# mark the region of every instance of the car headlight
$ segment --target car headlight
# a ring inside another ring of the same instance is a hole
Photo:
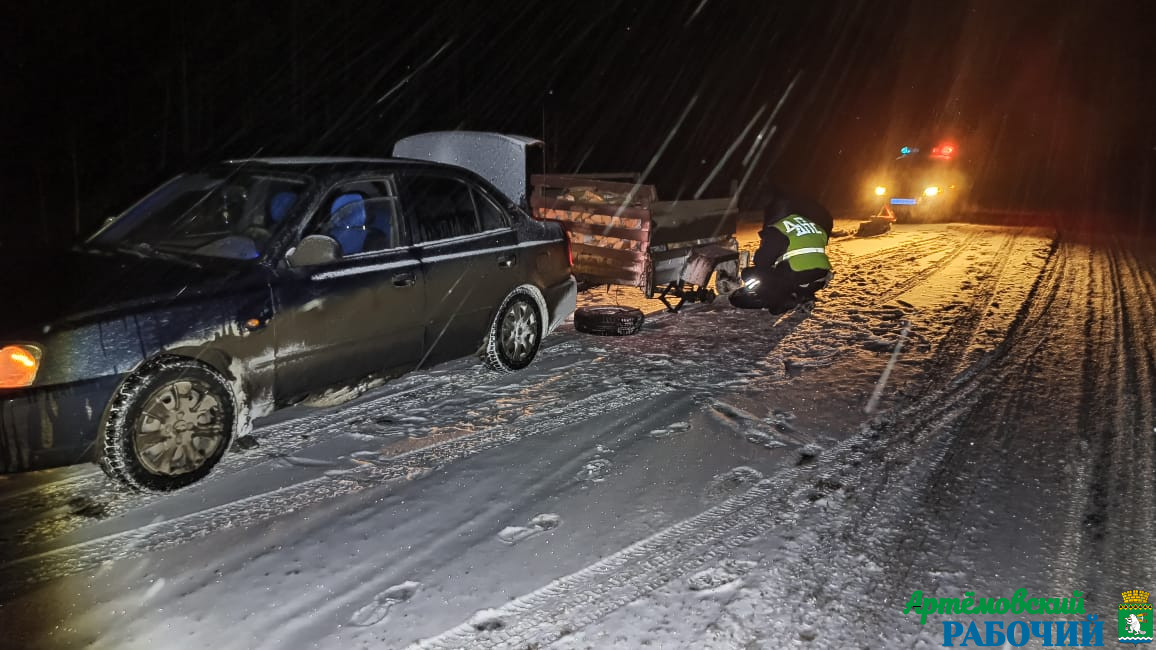
[[[932,197],[937,196],[941,189],[937,186],[930,186],[924,189],[924,195],[928,197]]]
[[[874,190],[875,195],[880,196],[885,195],[887,190],[885,186],[876,186]]]
[[[31,385],[34,381],[40,366],[41,354],[40,349],[34,346],[20,344],[22,345],[7,345],[0,348],[0,388],[19,388]]]

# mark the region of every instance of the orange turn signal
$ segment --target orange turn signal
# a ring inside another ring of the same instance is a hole
[[[32,347],[16,345],[10,345],[0,348],[0,388],[19,388],[31,385],[35,379],[40,363],[40,356],[39,351]]]

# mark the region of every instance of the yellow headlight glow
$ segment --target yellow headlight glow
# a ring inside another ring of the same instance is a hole
[[[39,354],[34,350],[25,346],[9,345],[0,348],[0,388],[19,388],[31,385],[35,379],[39,365]]]
[[[883,196],[886,192],[886,187],[882,186],[876,186],[874,190],[875,195],[879,196]]]
[[[10,359],[27,368],[35,367],[36,361],[26,352],[21,351],[17,352],[10,353]]]
[[[924,195],[930,197],[936,196],[940,192],[940,188],[937,186],[930,186],[924,189]]]

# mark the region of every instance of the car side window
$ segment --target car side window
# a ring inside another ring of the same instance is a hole
[[[399,193],[404,207],[411,216],[416,227],[416,242],[428,242],[476,234],[482,231],[470,188],[462,181],[447,177],[414,175],[401,178],[399,182]]]
[[[337,241],[341,250],[341,256],[345,257],[395,248],[403,245],[400,215],[397,200],[389,190],[386,182],[360,182],[343,185],[335,189],[325,200],[309,234],[318,234],[330,237]]]
[[[475,188],[473,191],[475,202],[481,223],[482,229],[484,231],[506,228],[510,226],[509,220],[506,214],[489,196]]]

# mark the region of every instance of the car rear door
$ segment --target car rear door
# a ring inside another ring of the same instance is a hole
[[[478,349],[488,329],[490,320],[505,296],[522,281],[524,265],[520,259],[516,235],[504,213],[485,192],[472,182],[448,173],[421,171],[400,175],[398,179],[399,195],[413,236],[414,250],[421,263],[426,289],[426,365],[470,354]]]
[[[285,268],[278,276],[274,292],[277,303],[276,332],[277,341],[276,390],[279,399],[286,399],[383,370],[410,370],[422,358],[425,332],[422,315],[425,311],[424,275],[419,261],[409,246],[410,240],[399,211],[391,179],[378,178],[337,185],[328,192],[302,235],[320,234],[335,239],[341,248],[341,257],[333,262],[301,268]]]

